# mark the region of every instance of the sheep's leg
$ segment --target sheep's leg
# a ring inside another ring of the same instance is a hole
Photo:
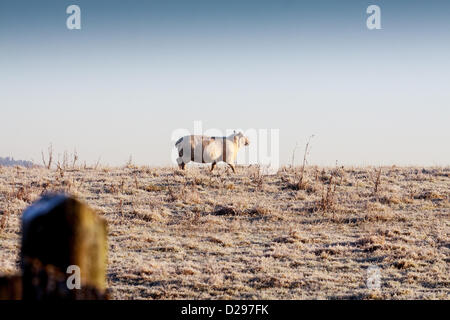
[[[233,164],[229,163],[227,163],[231,168],[234,174],[235,172],[236,174],[235,167]]]
[[[185,163],[182,157],[182,149],[180,152],[180,157],[176,159],[179,169],[180,169],[184,170],[185,168]]]
[[[211,170],[211,173],[216,165],[216,162],[213,162],[211,168],[210,172]]]

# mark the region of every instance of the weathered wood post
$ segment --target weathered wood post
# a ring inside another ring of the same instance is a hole
[[[22,299],[31,300],[62,299],[106,299],[107,236],[106,222],[86,205],[76,199],[63,194],[57,195],[45,196],[25,210],[22,217],[22,246],[21,250],[22,284]]]
[[[9,276],[0,276],[0,300],[20,300],[22,297],[22,280],[20,275],[11,275]]]

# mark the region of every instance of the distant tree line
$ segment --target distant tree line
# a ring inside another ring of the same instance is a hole
[[[24,160],[15,160],[14,158],[8,157],[2,158],[4,157],[0,157],[0,166],[16,166],[31,167],[34,165],[33,162]]]

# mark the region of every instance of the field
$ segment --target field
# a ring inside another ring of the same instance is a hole
[[[109,249],[108,283],[112,299],[450,299],[450,167],[347,167],[325,168],[309,166],[302,173],[302,168],[283,168],[275,175],[263,176],[257,166],[238,167],[235,175],[222,166],[211,174],[206,167],[188,167],[187,171],[170,168],[138,167],[130,164],[119,168],[60,168],[54,171],[43,168],[0,167],[0,274],[17,272],[20,247],[20,217],[22,210],[45,192],[64,191],[79,197],[97,210],[108,221]],[[380,288],[369,289],[366,284],[369,266],[379,267]]]

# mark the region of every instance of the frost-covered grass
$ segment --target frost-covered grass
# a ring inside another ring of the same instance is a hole
[[[64,191],[79,197],[101,213],[109,224],[109,257],[108,282],[113,299],[314,299],[450,299],[450,168],[383,167],[377,180],[378,168],[326,168],[308,167],[303,182],[299,185],[298,168],[282,168],[276,175],[262,176],[257,167],[239,167],[235,175],[221,166],[211,174],[207,168],[192,167],[183,172],[173,168],[129,167],[113,168],[50,170],[39,168],[0,168],[0,274],[17,272],[20,246],[20,216],[23,209],[45,192]],[[369,290],[366,285],[367,268],[372,265],[380,267],[381,290]]]

